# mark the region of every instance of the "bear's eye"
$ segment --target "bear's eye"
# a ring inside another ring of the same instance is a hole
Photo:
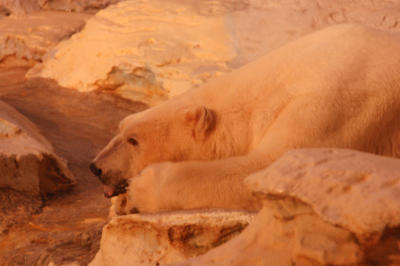
[[[138,145],[138,141],[134,138],[130,138],[128,139],[128,143],[130,143],[132,145],[137,146]]]

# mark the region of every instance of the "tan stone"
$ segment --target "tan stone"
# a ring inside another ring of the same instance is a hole
[[[140,265],[157,265],[179,261],[202,254],[210,249],[219,245],[227,241],[242,231],[248,224],[254,215],[248,212],[211,210],[209,211],[163,213],[159,214],[140,214],[121,216],[113,218],[103,229],[101,243],[101,247],[95,258],[90,265],[95,266]]]
[[[39,11],[40,10],[40,6],[39,1],[41,0],[0,0],[0,5],[8,10],[9,10],[10,14],[12,13],[17,14],[24,14],[32,12]]]
[[[107,7],[108,5],[116,3],[120,1],[121,0],[84,0],[86,1],[78,0],[35,0],[38,1],[42,9],[59,10],[66,11],[81,12],[96,11],[103,8]]]
[[[24,60],[17,63],[30,65],[42,61],[45,54],[60,41],[71,36],[75,32],[80,30],[84,26],[85,22],[89,15],[76,13],[69,13],[46,11],[41,11],[24,15],[12,15],[0,20],[0,62],[3,62],[10,58]]]
[[[64,191],[71,188],[75,184],[75,180],[71,172],[68,170],[66,161],[56,155],[51,144],[42,136],[37,127],[13,108],[0,101],[0,188],[6,188],[21,192],[33,196],[46,196],[60,191]]]
[[[304,150],[295,150],[288,152],[280,159],[263,171],[248,177],[246,182],[256,193],[293,196],[310,205],[317,214],[329,222],[347,229],[356,234],[359,239],[368,238],[377,232],[381,232],[387,227],[394,227],[400,225],[400,161],[397,159],[349,150],[335,149],[306,149]]]
[[[230,36],[226,31],[224,17],[220,15],[214,16],[202,16],[191,3],[139,0],[141,1],[124,1],[98,12],[86,25],[85,29],[70,39],[58,45],[52,55],[44,62],[43,66],[38,66],[28,74],[28,77],[37,76],[56,79],[62,86],[77,89],[81,91],[100,90],[107,92],[112,92],[127,98],[153,104],[166,99],[168,95],[175,95],[181,93],[191,86],[199,84],[213,76],[230,68],[226,64],[235,54],[230,40]],[[68,71],[69,75],[58,75],[64,72]]]
[[[52,10],[71,11],[80,12],[96,10],[103,8],[111,4],[118,2],[120,0],[87,0],[83,1],[79,0],[0,0],[0,5],[9,10],[14,14],[25,14],[35,12],[41,10],[39,9]]]
[[[359,261],[362,253],[352,234],[348,231],[325,222],[316,215],[309,206],[291,199],[277,201],[263,208],[252,223],[236,238],[219,247],[215,248],[204,255],[185,262],[171,265],[235,265],[239,266],[268,265],[284,266],[297,265],[349,265]]]

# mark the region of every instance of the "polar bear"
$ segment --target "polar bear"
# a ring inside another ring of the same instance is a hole
[[[259,203],[246,188],[243,181],[246,176],[266,167],[288,150],[305,147],[329,147],[348,148],[382,155],[398,157],[400,152],[400,37],[395,34],[376,30],[357,25],[336,25],[311,34],[288,44],[251,63],[224,76],[219,77],[199,88],[191,89],[184,94],[140,113],[132,114],[121,121],[118,133],[93,161],[90,167],[93,173],[103,182],[105,196],[110,197],[127,192],[120,203],[124,212],[152,212],[201,208],[222,208],[259,210]]]

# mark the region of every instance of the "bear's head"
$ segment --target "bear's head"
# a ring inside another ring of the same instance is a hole
[[[179,107],[170,108],[164,108],[161,106],[157,106],[140,113],[133,114],[127,117],[120,122],[118,133],[96,157],[90,165],[91,170],[101,181],[104,185],[104,195],[107,197],[112,197],[125,192],[127,185],[127,180],[135,176],[148,165],[159,162],[172,161],[199,160],[213,159],[203,153],[204,148],[216,124],[216,116],[215,112],[203,106]]]

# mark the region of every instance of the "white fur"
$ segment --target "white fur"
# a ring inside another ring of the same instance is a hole
[[[383,155],[399,157],[400,105],[400,40],[397,35],[354,25],[337,25],[309,35],[287,45],[227,75],[214,80],[199,89],[192,89],[183,95],[139,114],[133,114],[122,121],[120,132],[98,157],[96,161],[104,171],[114,172],[118,170],[124,179],[131,179],[127,197],[126,210],[137,209],[143,212],[151,212],[167,210],[217,207],[255,210],[259,208],[258,203],[244,186],[242,181],[249,174],[266,167],[289,149],[304,147],[333,147],[354,149]],[[139,140],[139,147],[130,147],[126,139],[133,135]]]

